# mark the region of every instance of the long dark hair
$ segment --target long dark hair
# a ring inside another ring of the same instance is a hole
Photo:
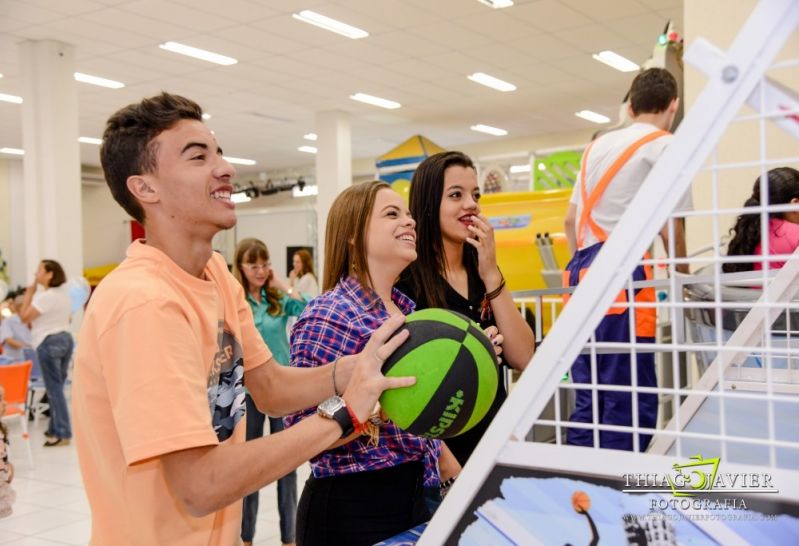
[[[424,301],[430,307],[446,307],[445,298],[447,283],[445,279],[446,267],[446,260],[439,217],[444,185],[445,172],[449,167],[456,166],[475,169],[473,162],[467,155],[457,151],[449,151],[436,154],[423,161],[414,173],[410,189],[409,206],[412,217],[416,220],[417,244],[417,260],[409,266],[416,294],[417,300]],[[464,242],[463,263],[470,278],[478,274],[476,249]]]
[[[761,242],[761,213],[744,213],[737,217],[735,225],[730,229],[730,233],[733,237],[728,244],[727,256],[752,255],[757,247]],[[792,199],[799,198],[799,171],[789,167],[780,167],[768,171],[767,176],[768,205],[781,205],[790,203]],[[761,180],[759,177],[754,184],[752,195],[744,202],[744,207],[757,207],[761,205],[760,197],[761,193],[760,186]],[[753,263],[725,263],[722,271],[731,272],[749,271],[753,270]],[[769,218],[783,218],[784,214],[780,212],[769,213]]]
[[[243,264],[249,264],[261,260],[268,263],[270,258],[268,249],[265,243],[258,239],[254,238],[245,238],[238,243],[235,254],[235,259],[233,271],[234,276],[242,285],[248,294],[250,291],[250,286],[246,276],[242,270]],[[279,316],[282,312],[282,307],[281,302],[282,294],[278,289],[268,286],[268,280],[265,288],[267,303],[268,304],[267,313],[272,316]]]

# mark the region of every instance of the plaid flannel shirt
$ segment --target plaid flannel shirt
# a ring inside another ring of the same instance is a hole
[[[291,367],[313,367],[331,364],[337,357],[359,353],[363,349],[372,334],[389,316],[381,300],[369,295],[354,277],[343,277],[334,288],[310,302],[291,332]],[[317,478],[393,467],[409,461],[424,461],[424,486],[435,486],[439,484],[438,460],[441,450],[440,441],[416,436],[402,431],[391,422],[380,427],[378,446],[368,446],[366,437],[362,436],[344,445],[324,452],[311,460],[312,473]],[[413,301],[396,289],[392,290],[392,300],[405,315],[412,312],[415,306]],[[284,417],[284,423],[288,427],[315,413],[315,407]]]

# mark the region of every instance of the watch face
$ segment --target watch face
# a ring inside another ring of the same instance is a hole
[[[338,410],[344,406],[344,402],[343,399],[337,396],[334,396],[327,399],[321,403],[318,407],[318,411],[326,416],[332,416]]]

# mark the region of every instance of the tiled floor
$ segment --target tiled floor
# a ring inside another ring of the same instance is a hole
[[[31,426],[31,440],[35,465],[32,469],[28,462],[18,423],[10,422],[11,455],[16,471],[16,476],[12,485],[17,493],[17,500],[13,507],[14,513],[9,517],[0,519],[0,546],[40,546],[87,545],[90,537],[91,515],[84,492],[74,445],[52,448],[43,448],[45,423],[40,421],[37,427]],[[262,490],[254,544],[261,546],[280,546],[280,541],[277,509],[276,486],[273,484]],[[310,472],[307,464],[299,469],[298,486],[300,490]]]

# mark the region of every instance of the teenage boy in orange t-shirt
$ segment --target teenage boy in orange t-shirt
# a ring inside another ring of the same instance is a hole
[[[240,285],[229,273],[222,257],[212,251],[212,236],[236,223],[231,180],[235,173],[203,121],[201,108],[189,99],[165,93],[119,110],[108,121],[101,150],[103,169],[113,196],[130,215],[144,225],[148,238],[131,243],[124,262],[99,285],[89,304],[78,343],[73,398],[76,444],[92,515],[92,545],[229,545],[237,543],[241,519],[241,499],[284,475],[359,427],[367,418],[383,390],[413,384],[413,378],[389,379],[380,374],[381,363],[408,337],[404,333],[386,341],[404,320],[398,315],[377,330],[363,352],[317,369],[296,369],[278,365],[256,330]],[[244,443],[244,381],[258,406],[267,414],[277,416],[320,405],[319,414],[286,431]]]

